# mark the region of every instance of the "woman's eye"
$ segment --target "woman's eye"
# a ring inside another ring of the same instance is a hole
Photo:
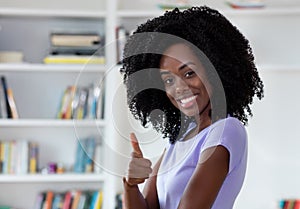
[[[183,75],[187,78],[188,78],[194,75],[196,73],[193,71],[189,71],[187,72]]]
[[[165,84],[169,85],[173,83],[174,79],[172,78],[166,78],[163,80]]]

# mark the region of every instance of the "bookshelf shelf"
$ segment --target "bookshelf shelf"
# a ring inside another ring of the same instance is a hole
[[[292,15],[300,15],[300,7],[281,7],[283,8],[273,6],[257,9],[232,9],[224,6],[219,9],[224,15],[233,16],[271,16]],[[164,13],[164,10],[157,9],[151,10],[141,10],[137,11],[132,9],[124,9],[117,12],[117,16],[120,18],[147,18],[154,17],[160,15]]]
[[[71,120],[51,119],[1,119],[0,122],[0,127],[13,127],[17,128],[22,127],[46,127],[69,128],[67,127],[73,128],[74,126],[79,127],[91,127],[95,126],[100,127],[104,127],[106,123],[104,120],[90,120],[86,119],[80,120]]]
[[[270,72],[275,71],[273,72],[277,71],[280,71],[288,73],[289,72],[300,72],[300,65],[258,65],[257,68],[260,71]]]
[[[77,10],[79,11],[69,10],[65,10],[59,9],[61,10],[35,9],[28,9],[8,8],[1,8],[0,11],[0,16],[14,16],[35,17],[59,17],[80,18],[105,18],[106,16],[106,12],[104,11],[83,11]]]
[[[71,72],[95,72],[104,73],[107,66],[103,65],[97,65],[99,64],[91,65],[81,65],[73,64],[75,65],[65,64],[36,64],[25,63],[21,64],[0,64],[0,72],[46,72]]]
[[[13,183],[58,183],[65,182],[63,183],[72,182],[105,182],[106,178],[107,177],[103,174],[50,174],[52,175],[34,174],[15,175],[5,174],[1,174],[0,177],[0,183],[12,182]]]

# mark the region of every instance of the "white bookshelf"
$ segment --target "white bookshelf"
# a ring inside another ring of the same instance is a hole
[[[69,0],[62,0],[58,8],[49,3],[44,6],[36,0],[30,0],[34,4],[22,6],[22,1],[18,0],[13,3],[7,3],[0,6],[0,16],[4,18],[46,21],[50,24],[64,20],[71,21],[90,21],[101,22],[101,29],[106,38],[105,57],[106,65],[47,65],[35,62],[12,64],[0,64],[0,73],[8,78],[9,85],[13,88],[21,113],[21,118],[16,120],[0,120],[0,139],[14,139],[21,140],[29,138],[37,139],[40,143],[44,143],[43,149],[50,150],[42,160],[45,164],[54,149],[57,153],[56,159],[64,159],[69,165],[74,158],[73,154],[77,137],[92,134],[102,134],[104,147],[104,172],[100,174],[78,174],[68,173],[61,175],[0,175],[0,203],[12,205],[21,209],[30,208],[37,192],[57,187],[61,190],[75,189],[76,185],[79,189],[102,188],[106,197],[104,203],[104,209],[113,209],[115,205],[114,197],[117,192],[122,191],[122,177],[126,171],[126,163],[130,154],[130,144],[127,137],[132,130],[137,131],[136,124],[130,121],[126,103],[125,91],[118,71],[120,66],[116,64],[116,51],[115,30],[117,26],[124,25],[127,29],[132,30],[140,23],[150,18],[163,14],[156,6],[159,0],[152,1],[144,0],[139,1],[127,0],[105,0],[97,1],[93,0],[68,8]],[[278,113],[283,109],[290,116],[300,114],[294,110],[299,102],[295,89],[291,90],[292,86],[300,90],[300,86],[295,81],[300,78],[299,44],[300,30],[300,4],[295,0],[284,1],[266,1],[266,7],[262,9],[248,10],[235,10],[226,6],[223,1],[217,0],[200,1],[192,0],[194,5],[205,4],[218,9],[236,25],[248,38],[253,49],[257,63],[257,67],[265,84],[266,98],[254,106],[254,118],[250,119],[249,134],[249,170],[243,190],[237,201],[235,208],[252,209],[274,209],[274,202],[281,198],[300,195],[290,182],[294,179],[295,187],[300,188],[296,180],[300,173],[299,165],[289,180],[289,175],[278,171],[275,162],[283,152],[291,163],[286,169],[291,169],[297,162],[293,156],[289,156],[289,150],[284,150],[279,154],[281,135],[275,132],[281,128],[289,130],[288,138],[299,137],[290,127],[290,123],[297,124],[297,118],[290,119]],[[59,120],[54,117],[60,96],[58,92],[62,90],[66,85],[78,82],[82,84],[98,81],[105,76],[106,83],[105,94],[106,94],[104,119],[96,120]],[[46,92],[45,98],[33,108],[28,98],[34,97],[26,93],[26,88],[33,89],[34,95],[42,91],[36,86],[42,86]],[[163,146],[158,142],[142,145],[146,155],[154,158]],[[21,197],[18,206],[11,196],[16,191],[26,192],[26,197]],[[6,30],[7,25],[2,26],[0,17],[0,41],[2,32]],[[281,127],[273,121],[287,121]],[[264,159],[261,150],[266,150],[268,157]],[[139,131],[140,136],[148,136],[145,132]],[[62,145],[68,147],[67,151],[58,147]],[[268,132],[272,136],[272,140],[268,142]],[[300,128],[294,124],[295,131]],[[298,141],[294,146],[300,147]],[[293,145],[289,144],[288,148],[292,149]],[[284,106],[287,100],[289,107]],[[289,184],[283,184],[288,179]],[[289,92],[294,93],[288,97]],[[284,191],[278,187],[284,187]],[[282,87],[280,81],[284,82]]]
[[[34,9],[12,8],[6,7],[8,8],[1,8],[0,11],[0,15],[5,16],[12,16],[33,17],[61,17],[82,18],[105,18],[106,16],[106,12],[104,11],[77,11],[66,9],[58,9],[54,10],[44,9]]]
[[[13,184],[20,183],[62,183],[60,182],[66,183],[87,182],[93,183],[101,182],[105,182],[107,177],[103,174],[78,174],[70,173],[72,174],[65,173],[67,174],[36,174],[16,175],[12,175],[4,174],[0,175],[0,183],[15,183]]]
[[[3,127],[17,128],[20,127],[52,127],[63,128],[67,128],[82,127],[80,128],[89,127],[94,127],[92,126],[101,127],[105,127],[106,123],[104,120],[97,120],[87,119],[79,120],[75,120],[67,119],[69,120],[53,119],[0,119],[0,126]]]
[[[58,72],[67,73],[67,72],[74,73],[87,72],[104,73],[106,68],[105,65],[96,65],[98,64],[92,65],[88,65],[83,64],[81,65],[73,64],[75,65],[61,64],[46,64],[26,63],[20,63],[15,64],[0,64],[0,72],[6,72],[10,71],[17,72],[38,72],[36,73],[43,72],[47,73],[52,72],[60,73]]]

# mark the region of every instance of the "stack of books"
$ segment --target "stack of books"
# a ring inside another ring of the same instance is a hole
[[[102,52],[103,45],[103,41],[99,34],[95,32],[89,32],[91,33],[83,32],[52,32],[50,35],[50,49],[49,56],[45,57],[44,63],[49,64],[104,64],[105,60],[104,59],[104,55]]]
[[[25,174],[29,173],[33,174],[38,172],[39,151],[39,147],[37,143],[33,142],[30,142],[22,140],[14,140],[10,141],[0,141],[0,173],[5,174]]]
[[[52,208],[59,209],[57,208],[64,209],[83,209],[87,208],[92,209],[101,209],[103,200],[103,194],[102,190],[94,191],[89,191],[74,190],[70,191],[62,192],[47,191],[39,193],[36,198],[33,209],[54,209]]]

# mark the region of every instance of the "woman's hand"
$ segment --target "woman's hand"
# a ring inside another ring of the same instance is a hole
[[[139,145],[138,141],[134,133],[130,133],[131,145],[133,149],[133,150],[131,154],[131,159],[129,163],[129,165],[127,177],[127,184],[131,186],[132,186],[143,183],[149,177],[152,172],[152,170],[151,165],[152,165],[151,161],[145,158],[143,158],[143,154],[139,146]]]

